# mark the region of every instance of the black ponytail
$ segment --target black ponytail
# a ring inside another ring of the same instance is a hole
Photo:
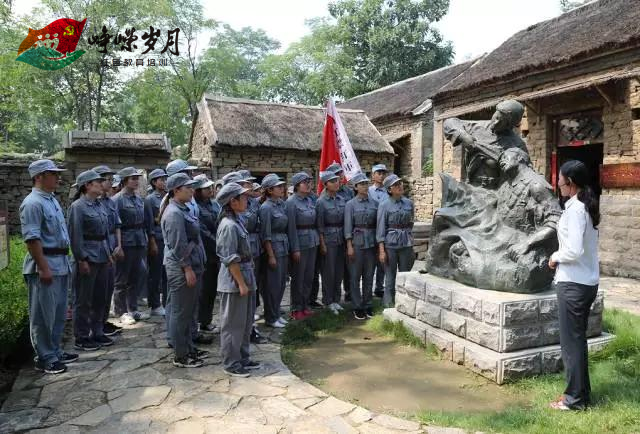
[[[169,203],[169,200],[174,197],[174,191],[170,190],[165,196],[162,200],[160,206],[158,216],[156,221],[158,225],[159,224],[161,220],[163,214],[167,207]]]
[[[560,168],[560,172],[567,180],[576,185],[579,189],[577,196],[578,200],[583,203],[592,220],[593,226],[596,229],[600,222],[599,202],[592,188],[588,185],[589,175],[587,168],[582,162],[575,160],[571,160],[564,163]]]
[[[86,185],[83,185],[78,187],[72,199],[72,201],[75,201],[79,199],[82,195],[86,193]]]

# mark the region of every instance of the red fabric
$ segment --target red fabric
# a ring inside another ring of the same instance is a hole
[[[340,156],[336,141],[335,132],[335,126],[334,119],[327,114],[323,131],[321,154],[319,167],[320,171],[325,171],[326,168],[334,162],[341,162]],[[319,195],[323,189],[323,184],[318,175],[317,192]]]

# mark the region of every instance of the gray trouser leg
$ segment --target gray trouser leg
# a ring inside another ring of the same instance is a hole
[[[387,257],[387,263],[385,267],[385,290],[383,300],[384,306],[393,306],[395,303],[395,287],[397,271],[410,271],[413,265],[415,258],[412,247],[405,247],[397,249],[385,249]]]
[[[27,274],[25,278],[29,293],[29,321],[31,342],[39,360],[46,364],[56,362],[62,354],[61,344],[64,327],[67,303],[68,276],[53,276],[52,284],[44,285],[40,282],[39,274]]]
[[[76,339],[88,338],[92,335],[97,336],[103,336],[103,327],[105,319],[104,315],[107,293],[108,267],[107,263],[99,264],[93,263],[89,263],[89,274],[81,274],[76,263],[74,267],[74,272],[73,317],[74,335]]]
[[[155,256],[148,256],[148,305],[152,310],[166,304],[166,273],[163,265],[164,253],[164,241],[156,238],[156,242],[158,247],[158,254]]]
[[[582,408],[589,404],[591,389],[588,368],[588,350],[586,333],[591,305],[597,295],[598,285],[592,286],[584,285],[571,282],[559,282],[555,285],[557,289],[561,352],[566,374],[567,387],[564,393],[564,401],[567,406]]]
[[[311,293],[313,282],[313,275],[315,268],[315,261],[317,248],[312,248],[300,250],[300,259],[298,263],[292,262],[291,283],[291,289],[292,311],[302,311],[308,307],[309,299]]]
[[[343,275],[345,259],[345,252],[344,245],[339,245],[337,246],[327,246],[327,254],[323,257],[322,270],[322,282],[323,304],[328,305],[334,303],[338,303],[340,300],[340,286],[343,279]]]
[[[106,303],[103,317],[106,324],[109,317],[109,313],[114,292],[115,272],[115,265],[108,262],[107,266],[106,289],[107,293],[106,294]]]
[[[191,327],[193,319],[196,302],[202,280],[200,274],[196,275],[196,286],[192,288],[187,287],[184,273],[180,266],[167,266],[167,273],[170,297],[171,302],[170,305],[171,312],[168,331],[169,339],[173,346],[176,358],[182,358],[194,351],[194,348],[191,333]]]
[[[114,298],[114,306],[116,315],[119,316],[127,312],[131,313],[137,311],[138,284],[144,271],[142,262],[146,251],[146,247],[123,247],[125,258],[116,263]]]
[[[375,267],[375,294],[384,294],[385,276],[384,271],[385,269],[384,264],[380,263],[376,254]]]
[[[353,308],[357,310],[365,309],[371,306],[374,266],[376,259],[376,247],[364,249],[355,249],[355,257],[351,265],[351,300]]]
[[[320,254],[319,247],[317,247],[316,254],[316,260],[314,268],[313,282],[311,292],[309,298],[309,302],[313,302],[317,301],[320,289],[320,279],[319,279],[321,272],[323,260],[323,256]]]
[[[220,293],[220,337],[221,353],[223,360],[223,365],[225,369],[236,369],[245,364],[250,360],[249,349],[250,344],[249,340],[253,322],[253,318],[252,314],[253,310],[252,304],[255,304],[252,291],[248,296],[242,296],[238,293]]]
[[[263,290],[263,296],[265,316],[266,323],[274,323],[280,316],[280,307],[284,293],[286,282],[288,263],[288,256],[276,257],[276,267],[273,268],[268,265],[268,261],[263,261],[265,283]]]

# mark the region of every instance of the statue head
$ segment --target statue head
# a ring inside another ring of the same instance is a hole
[[[524,111],[524,106],[516,100],[506,100],[499,103],[496,107],[496,111],[493,116],[491,122],[491,129],[495,132],[507,131],[514,128],[520,124]]]
[[[530,165],[530,160],[529,156],[527,152],[519,148],[509,148],[502,152],[500,156],[499,163],[501,169],[503,173],[510,173],[520,165],[518,164]]]

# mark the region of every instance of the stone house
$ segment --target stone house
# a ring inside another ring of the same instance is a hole
[[[410,194],[415,203],[417,219],[421,221],[430,220],[433,214],[432,197],[433,179],[427,168],[432,164],[433,124],[432,96],[441,88],[469,68],[474,61],[470,61],[442,68],[416,77],[410,78],[350,99],[340,104],[338,107],[364,110],[383,137],[390,143],[394,151],[394,172],[406,180],[411,189]]]
[[[212,179],[219,179],[228,173],[242,168],[250,170],[258,179],[270,172],[276,173],[288,180],[297,172],[306,171],[317,180],[325,115],[323,108],[307,106],[284,104],[252,100],[205,96],[197,106],[197,114],[193,124],[190,141],[191,160],[200,166],[209,167]],[[339,110],[345,128],[363,171],[369,172],[373,164],[384,163],[389,165],[393,163],[393,150],[361,110]]]
[[[526,140],[534,167],[556,188],[559,168],[564,161],[574,158],[583,161],[593,174],[592,187],[600,197],[600,250],[601,270],[604,274],[640,278],[640,8],[634,0],[601,0],[590,3],[547,21],[541,22],[517,33],[438,91],[433,97],[434,123],[433,157],[434,173],[442,171],[461,177],[462,151],[451,147],[442,134],[443,120],[452,117],[471,119],[488,119],[499,101],[510,97],[525,104],[526,112],[520,128]],[[434,192],[434,203],[439,203],[439,185]]]

